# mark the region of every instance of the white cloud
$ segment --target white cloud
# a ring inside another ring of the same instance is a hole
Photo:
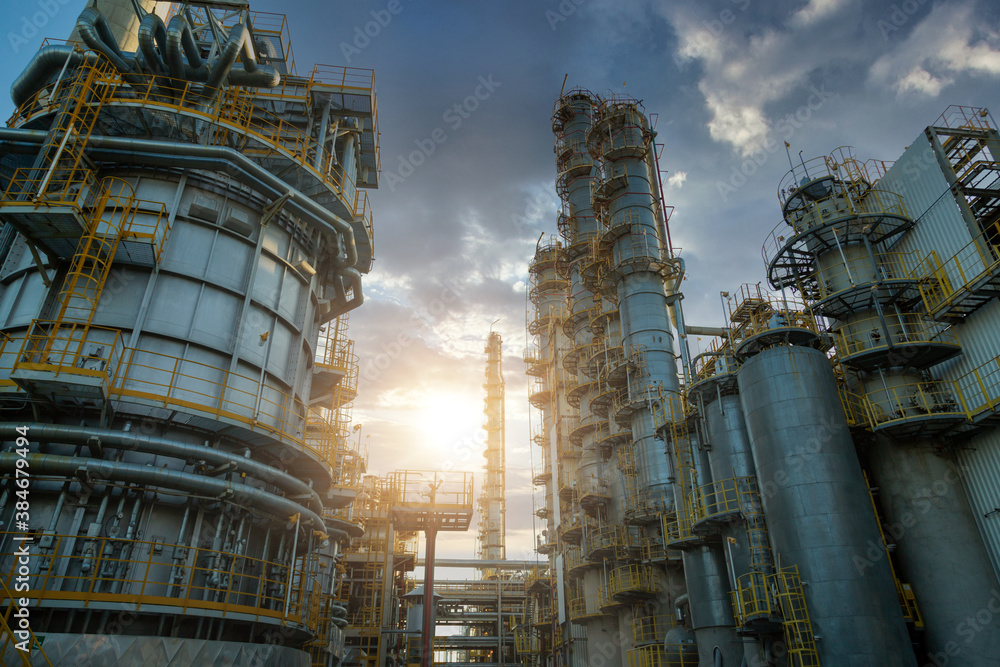
[[[839,10],[850,3],[843,0],[809,0],[808,4],[804,7],[795,12],[789,21],[789,24],[796,27],[809,27],[816,24],[821,21],[829,19]]]
[[[843,57],[845,42],[856,37],[860,0],[812,0],[789,18],[786,25],[761,26],[753,23],[754,11],[741,12],[739,4],[728,10],[729,14],[714,16],[702,8],[672,6],[661,10],[673,26],[679,39],[676,61],[680,67],[693,60],[700,61],[702,72],[698,85],[711,115],[707,125],[711,137],[716,141],[729,144],[744,156],[748,156],[765,145],[775,128],[766,107],[784,101],[798,89],[808,90],[814,72],[827,67],[838,57]],[[807,94],[795,106],[806,101]]]
[[[1000,74],[1000,39],[994,31],[985,30],[977,24],[979,14],[974,9],[974,3],[968,2],[959,5],[943,4],[935,7],[910,33],[899,45],[876,60],[870,69],[868,79],[870,84],[885,87],[901,95],[913,93],[936,98],[945,87],[954,83],[956,76],[964,73],[994,75]]]
[[[687,179],[687,172],[683,171],[676,171],[669,176],[667,180],[668,185],[672,187],[680,188],[684,183]]]

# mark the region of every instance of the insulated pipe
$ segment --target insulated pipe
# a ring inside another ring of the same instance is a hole
[[[11,98],[16,107],[20,107],[47,84],[50,77],[64,67],[76,67],[85,62],[93,64],[98,60],[99,56],[91,52],[81,52],[68,45],[47,45],[42,47],[36,52],[27,66],[15,80],[12,85],[10,91]]]
[[[126,61],[109,26],[105,17],[95,7],[86,7],[78,17],[76,27],[81,37],[88,46],[104,56],[123,74],[131,72],[133,63]]]
[[[247,52],[246,46],[249,35],[248,31],[243,24],[237,23],[230,31],[229,38],[221,50],[218,58],[213,62],[210,75],[206,83],[208,88],[220,88],[224,83],[237,58],[242,54],[245,67],[248,72],[256,71],[256,64],[253,60],[252,48]],[[246,66],[247,60],[253,62],[253,66]]]
[[[167,73],[166,57],[167,35],[165,24],[157,14],[151,12],[146,14],[141,23],[138,32],[139,49],[149,67],[157,73]]]
[[[203,460],[214,465],[232,465],[235,471],[243,472],[280,488],[287,493],[308,498],[312,510],[322,512],[322,502],[319,495],[301,480],[268,465],[228,452],[160,437],[140,435],[109,429],[56,424],[32,423],[24,424],[0,423],[0,440],[15,439],[19,434],[15,427],[28,427],[35,438],[46,441],[86,444],[92,438],[97,438],[102,446],[168,456],[181,459]]]
[[[195,41],[190,25],[182,14],[177,14],[171,19],[166,31],[166,63],[169,69],[171,77],[181,80],[186,79],[193,81],[202,82],[206,81],[210,74],[210,68],[202,61],[200,50]]]
[[[30,453],[26,456],[31,471],[37,475],[54,475],[66,477],[73,477],[82,472],[92,474],[99,479],[134,483],[217,497],[221,499],[238,497],[249,507],[269,515],[280,522],[285,522],[297,513],[316,530],[324,532],[337,539],[350,537],[346,531],[327,528],[322,518],[313,511],[294,501],[245,485],[174,470],[127,463],[44,454]],[[0,471],[13,474],[18,460],[25,457],[12,453],[0,453]]]
[[[102,154],[131,163],[150,164],[158,166],[192,168],[232,172],[234,166],[237,171],[236,178],[242,182],[250,181],[266,189],[273,198],[289,195],[288,202],[296,207],[303,215],[314,217],[326,230],[342,235],[346,260],[335,259],[337,267],[351,267],[358,261],[353,229],[349,224],[234,149],[217,146],[207,146],[151,140],[101,136],[92,136],[88,142],[88,152]],[[17,144],[32,146],[44,143],[47,137],[44,131],[0,128],[0,140],[9,148]]]
[[[714,327],[691,325],[686,325],[686,332],[688,335],[703,336],[711,336],[726,337],[728,334],[728,330],[723,327]]]

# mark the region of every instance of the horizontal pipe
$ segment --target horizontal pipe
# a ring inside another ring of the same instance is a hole
[[[538,567],[548,567],[547,563],[530,560],[488,560],[466,559],[435,559],[434,564],[434,568],[464,568],[487,569],[505,569],[509,570],[530,569]],[[422,567],[423,563],[422,559],[418,559],[415,566]]]
[[[687,335],[704,336],[713,336],[726,337],[728,334],[728,329],[724,327],[712,327],[692,325],[685,325],[685,332]]]
[[[12,84],[10,91],[11,98],[15,106],[19,107],[29,100],[39,90],[47,84],[48,80],[65,66],[69,69],[77,67],[84,62],[95,63],[98,59],[98,55],[91,52],[84,53],[76,50],[71,45],[47,45],[42,47],[36,52],[27,66]]]
[[[304,482],[278,469],[233,453],[169,439],[103,428],[41,423],[9,423],[0,423],[0,440],[15,440],[20,434],[17,429],[28,428],[32,438],[41,441],[75,443],[84,444],[92,438],[97,438],[102,446],[114,449],[123,449],[183,459],[201,460],[214,465],[232,465],[235,471],[245,473],[280,488],[287,493],[308,498],[310,502],[310,508],[318,512],[322,512],[322,502],[320,496]]]
[[[28,469],[34,477],[50,475],[68,478],[83,473],[93,479],[127,482],[148,486],[159,487],[222,499],[231,500],[250,509],[262,512],[281,522],[288,522],[290,517],[300,513],[302,523],[327,534],[336,539],[350,537],[345,531],[327,528],[318,514],[296,502],[246,485],[165,468],[154,468],[150,466],[85,458],[34,453],[29,453],[23,457],[17,453],[0,453],[0,472],[13,473],[19,460],[27,459]]]
[[[338,266],[351,267],[357,262],[357,252],[352,226],[236,150],[227,147],[195,145],[187,143],[105,136],[96,135],[88,140],[88,153],[119,160],[125,163],[151,164],[157,166],[206,169],[232,172],[231,166],[237,167],[237,181],[240,175],[261,186],[275,199],[289,193],[289,202],[302,214],[316,219],[326,230],[342,235],[347,260],[339,262]],[[45,131],[0,128],[0,144],[41,145],[46,139]]]

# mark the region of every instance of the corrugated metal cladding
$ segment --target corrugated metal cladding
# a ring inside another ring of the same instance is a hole
[[[934,154],[929,140],[922,132],[879,183],[879,187],[900,194],[903,198],[909,215],[916,220],[915,227],[896,244],[895,250],[911,253],[913,258],[921,260],[935,250],[943,263],[972,241],[971,236]],[[1000,512],[992,513],[1000,504],[1000,428],[987,427],[957,450],[957,460],[964,470],[967,494],[995,570],[1000,577]],[[934,378],[954,380],[998,356],[1000,352],[1000,302],[995,299],[953,327],[962,343],[962,354],[956,358],[931,369]],[[951,270],[948,276],[959,285],[963,282]]]

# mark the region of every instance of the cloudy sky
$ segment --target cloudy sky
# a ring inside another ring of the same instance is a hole
[[[366,283],[367,303],[351,316],[351,332],[358,340],[362,379],[354,416],[371,445],[371,468],[381,474],[399,468],[450,468],[481,471],[484,342],[491,325],[503,335],[507,386],[508,557],[532,558],[529,423],[523,362],[527,264],[539,235],[556,233],[551,110],[567,74],[567,87],[635,96],[655,120],[668,205],[676,207],[669,226],[688,268],[684,302],[689,323],[721,325],[719,291],[764,279],[761,242],[780,219],[775,188],[788,166],[783,140],[807,159],[852,144],[861,158],[893,159],[951,104],[997,108],[1000,74],[1000,5],[988,0],[927,1],[851,0],[506,0],[502,2],[423,0],[322,1],[318,0],[254,0],[254,10],[287,13],[299,72],[305,74],[314,62],[376,69],[383,172],[381,189],[375,193],[376,265]],[[5,20],[0,85],[8,85],[45,36],[65,37],[84,0],[0,0]],[[443,556],[469,555],[470,535],[441,539]],[[30,20],[43,26],[32,35]]]

